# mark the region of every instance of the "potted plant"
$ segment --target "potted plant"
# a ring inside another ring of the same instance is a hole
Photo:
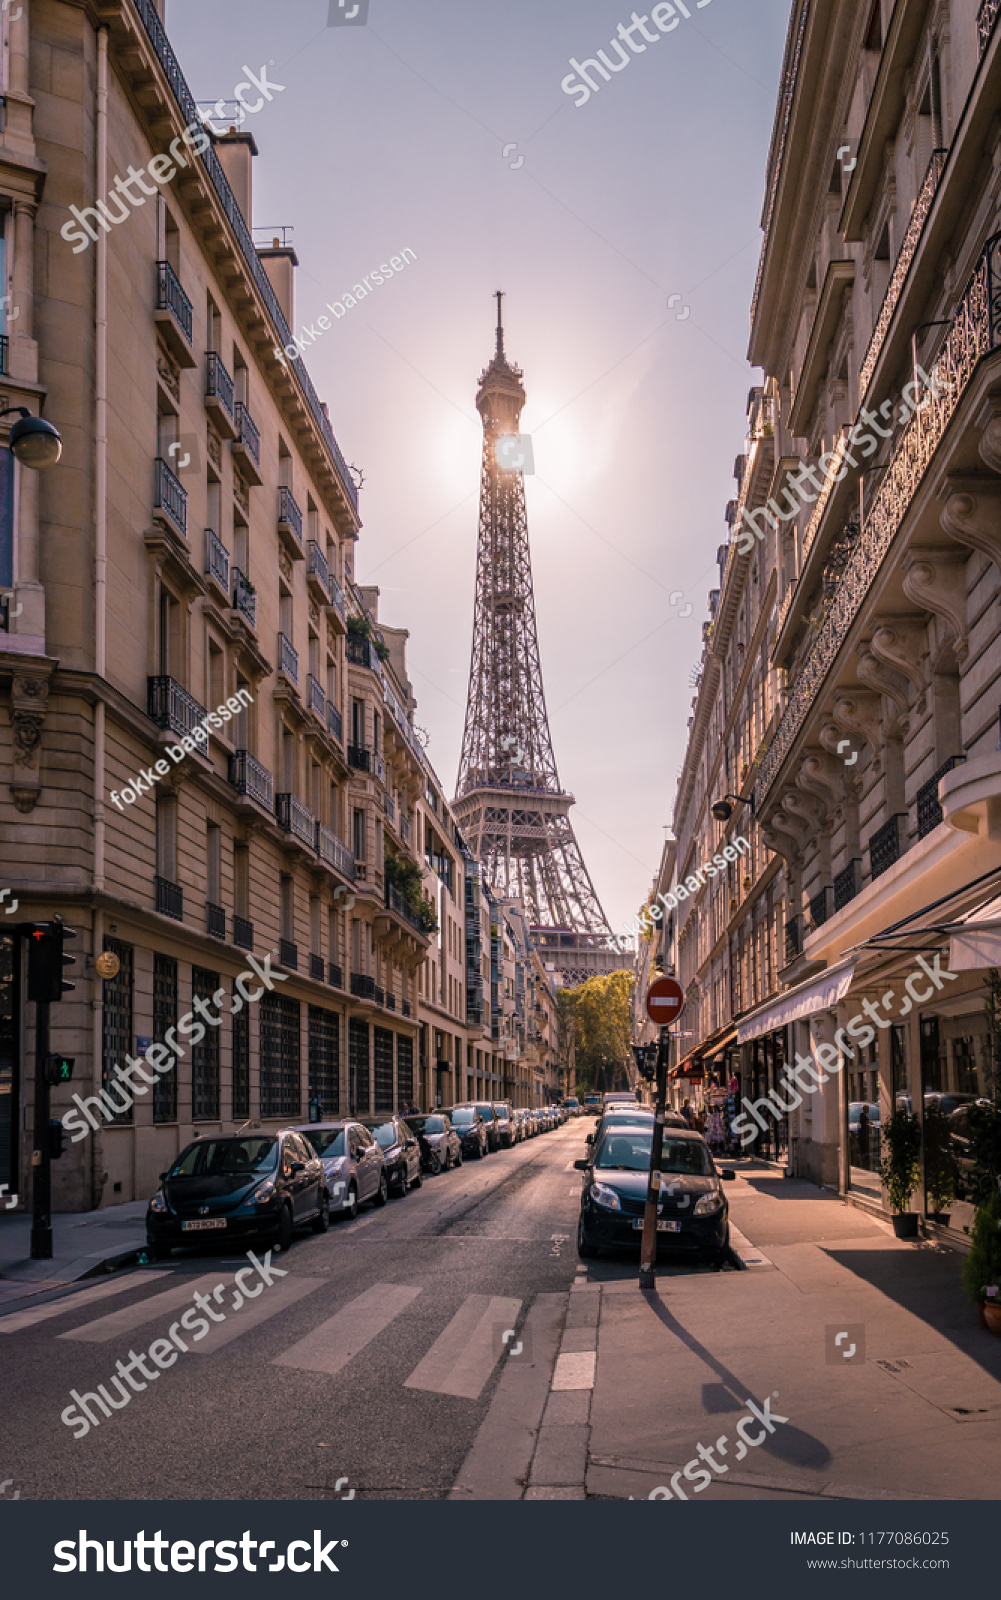
[[[967,1296],[979,1306],[981,1324],[1001,1335],[1001,1306],[998,1287],[1001,1283],[1001,1194],[996,1191],[977,1209],[971,1233],[971,1249],[963,1264],[963,1289]]]
[[[948,1226],[950,1221],[949,1210],[956,1198],[959,1172],[952,1148],[952,1143],[948,1122],[937,1103],[926,1104],[924,1130],[926,1213],[930,1219],[943,1226]]]
[[[887,1191],[893,1213],[893,1227],[897,1238],[914,1238],[917,1234],[917,1215],[908,1211],[911,1198],[917,1188],[919,1176],[918,1158],[921,1146],[920,1127],[916,1115],[904,1106],[899,1106],[889,1120],[882,1135],[883,1143],[889,1153],[880,1161],[880,1178]]]

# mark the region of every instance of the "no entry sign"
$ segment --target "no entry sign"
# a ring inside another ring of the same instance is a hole
[[[663,977],[654,982],[649,988],[646,998],[646,1007],[649,1018],[658,1026],[667,1026],[676,1019],[684,1003],[684,992],[680,984],[673,978]]]

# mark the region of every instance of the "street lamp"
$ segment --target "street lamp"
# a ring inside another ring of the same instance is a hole
[[[711,812],[715,819],[721,822],[727,822],[732,814],[733,806],[730,802],[750,805],[752,817],[755,813],[755,803],[753,793],[747,797],[728,793],[712,805]]]
[[[62,450],[61,436],[53,425],[42,417],[33,415],[25,406],[12,406],[0,409],[0,417],[18,413],[19,419],[11,428],[9,436],[9,446],[16,459],[26,466],[38,470],[43,470],[55,465],[59,461]]]

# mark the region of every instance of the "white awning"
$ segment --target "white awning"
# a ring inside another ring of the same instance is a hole
[[[743,1043],[783,1027],[790,1022],[812,1016],[817,1012],[829,1009],[844,997],[851,983],[856,964],[854,956],[850,961],[843,962],[788,990],[750,1013],[737,1023],[737,1042]]]
[[[996,898],[970,912],[950,928],[949,970],[959,971],[1001,967],[1001,898]]]

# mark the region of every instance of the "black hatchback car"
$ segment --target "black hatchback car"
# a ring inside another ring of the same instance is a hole
[[[161,1178],[161,1187],[149,1203],[146,1218],[147,1246],[154,1260],[165,1260],[173,1247],[197,1244],[213,1238],[228,1242],[255,1240],[289,1249],[294,1229],[308,1222],[316,1232],[326,1232],[330,1223],[330,1200],[322,1163],[297,1131],[284,1131],[197,1139],[185,1147]]]
[[[374,1137],[381,1150],[390,1187],[395,1189],[400,1197],[405,1197],[412,1185],[418,1189],[423,1183],[420,1145],[416,1135],[398,1115],[390,1114],[379,1117],[364,1117],[357,1119]]]
[[[462,1146],[462,1154],[464,1158],[481,1159],[487,1154],[489,1149],[487,1128],[476,1107],[468,1104],[449,1108],[446,1113],[454,1130],[459,1136]]]
[[[718,1266],[723,1264],[729,1245],[728,1205],[719,1180],[732,1180],[736,1175],[730,1168],[717,1169],[707,1143],[697,1132],[672,1128],[664,1132],[660,1170],[657,1221],[658,1253],[687,1255]],[[585,1173],[578,1226],[578,1254],[583,1258],[596,1256],[602,1248],[637,1248],[641,1241],[650,1167],[652,1127],[646,1121],[631,1127],[616,1126],[607,1131],[586,1159],[575,1161],[575,1167]]]

